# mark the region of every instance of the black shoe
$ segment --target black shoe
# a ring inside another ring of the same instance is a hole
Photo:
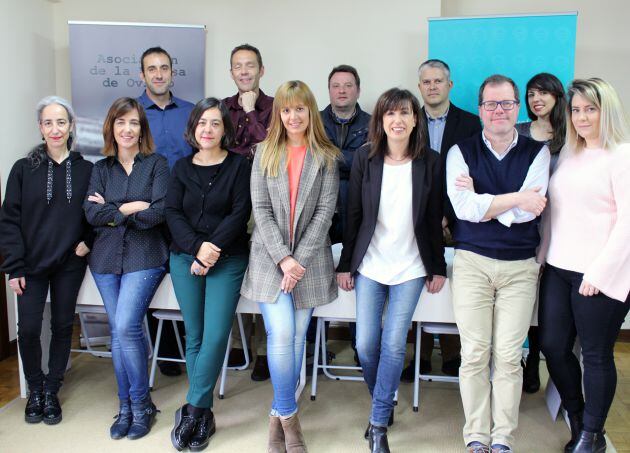
[[[150,395],[147,395],[143,401],[137,403],[131,402],[132,416],[132,423],[127,434],[127,438],[133,440],[143,437],[150,432],[151,428],[156,416],[159,411],[151,400]]]
[[[573,453],[604,453],[606,450],[606,442],[603,431],[601,432],[595,433],[582,430],[576,444],[571,451]]]
[[[180,365],[176,362],[164,361],[158,361],[158,366],[162,375],[171,377],[180,376],[182,373]]]
[[[43,422],[48,425],[54,425],[59,423],[62,419],[62,410],[58,399],[56,393],[50,392],[45,392],[44,397]]]
[[[571,432],[571,438],[569,442],[565,445],[564,450],[565,453],[570,453],[577,441],[580,436],[583,426],[583,416],[582,412],[572,414],[568,414],[569,423]]]
[[[381,427],[371,426],[369,433],[369,447],[371,453],[390,453],[387,437],[387,428]]]
[[[189,445],[189,442],[193,435],[198,422],[195,418],[188,413],[188,404],[186,404],[178,409],[175,414],[175,421],[174,426],[171,432],[171,442],[175,449],[181,451]]]
[[[403,369],[400,380],[403,382],[409,383],[413,383],[414,381],[414,373],[415,371],[414,366],[414,362],[412,361],[407,367]]]
[[[251,374],[251,379],[258,382],[267,380],[270,376],[267,360],[266,354],[257,356],[253,370]]]
[[[415,365],[415,359],[410,362],[410,364],[401,372],[401,381],[408,383],[414,383]],[[431,361],[429,360],[420,359],[420,374],[425,375],[431,372],[432,368]]]
[[[37,423],[41,422],[43,418],[44,402],[44,393],[41,391],[31,391],[25,408],[25,421],[28,423]]]
[[[196,452],[204,450],[208,446],[210,438],[216,431],[216,426],[214,416],[211,410],[208,409],[199,421],[193,437],[190,439],[189,446],[190,451]]]
[[[228,358],[228,367],[242,367],[245,363],[245,355],[243,349],[234,347],[230,351]]]
[[[523,390],[527,393],[534,393],[538,392],[540,388],[539,367],[540,357],[533,354],[530,354],[527,359],[523,372]]]
[[[121,401],[120,404],[119,413],[115,417],[115,422],[111,425],[110,430],[110,438],[117,440],[126,437],[130,427],[133,419],[131,409],[131,405],[129,400]]]
[[[461,365],[461,358],[459,356],[455,358],[448,361],[443,362],[442,371],[445,375],[455,377],[459,376],[459,369]]]
[[[388,422],[388,427],[391,427],[394,423],[394,412],[392,409]],[[372,427],[371,423],[368,423],[368,425],[366,429],[364,435],[364,437],[367,441],[369,438],[369,432],[371,427]]]

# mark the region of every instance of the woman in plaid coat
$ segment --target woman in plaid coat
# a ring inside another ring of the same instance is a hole
[[[307,452],[297,415],[295,388],[299,378],[305,343],[306,332],[314,307],[329,303],[338,296],[328,232],[335,207],[339,183],[337,165],[339,151],[326,136],[315,99],[307,85],[300,81],[290,81],[281,85],[275,95],[270,130],[266,140],[259,145],[254,159],[251,178],[252,208],[255,222],[248,270],[245,275],[241,292],[243,296],[259,303],[267,330],[268,360],[274,394],[270,416],[269,452]]]

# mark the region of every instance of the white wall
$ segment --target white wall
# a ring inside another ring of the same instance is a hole
[[[625,106],[626,110],[630,110],[630,37],[630,29],[628,21],[630,10],[630,3],[626,0],[608,0],[604,1],[582,0],[556,0],[552,2],[544,0],[442,0],[441,15],[445,17],[477,15],[552,12],[578,11],[575,76],[579,78],[600,77],[610,82],[617,90]]]
[[[53,5],[46,0],[21,0],[19,1],[3,1],[0,7],[0,42],[2,42],[2,57],[4,64],[0,74],[0,84],[3,88],[3,102],[4,108],[0,110],[0,124],[2,140],[2,147],[0,163],[0,173],[2,180],[2,193],[4,194],[7,179],[12,165],[18,158],[23,157],[32,146],[38,143],[40,138],[35,117],[35,106],[39,99],[55,92],[55,70],[53,21],[52,17]],[[8,289],[7,293],[9,324],[9,339],[16,339],[16,334],[12,292]]]
[[[79,0],[62,0],[55,4],[55,39],[57,70],[57,89],[60,94],[70,96],[70,87],[67,20],[80,20],[198,24],[207,25],[206,74],[206,94],[222,98],[233,94],[237,91],[229,75],[229,56],[232,48],[247,41],[261,50],[266,73],[261,82],[261,88],[271,96],[282,82],[292,79],[300,79],[306,82],[315,93],[320,109],[328,104],[327,76],[333,66],[344,63],[356,66],[362,81],[362,105],[371,109],[379,94],[393,86],[401,86],[417,90],[416,67],[427,56],[428,17],[438,16],[440,12],[440,0],[406,0],[390,3],[379,0],[366,0],[359,2],[346,2],[335,0],[305,1],[269,0],[265,1],[244,0],[240,2],[228,0],[190,0],[178,3],[182,7],[174,7],[172,2],[113,0],[102,2]]]

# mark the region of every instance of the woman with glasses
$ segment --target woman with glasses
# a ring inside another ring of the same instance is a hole
[[[548,145],[551,154],[550,173],[552,175],[557,163],[560,151],[565,142],[566,128],[566,104],[564,87],[557,77],[548,73],[540,73],[531,78],[526,85],[527,111],[530,122],[517,124],[516,128],[519,134],[543,142]],[[528,333],[528,344],[529,351],[525,365],[523,376],[523,390],[528,393],[536,393],[540,387],[539,369],[540,355],[540,346],[537,326],[531,326]],[[541,231],[541,237],[544,241],[547,236]],[[545,224],[544,220],[541,227]]]
[[[617,379],[613,352],[616,339],[630,306],[630,125],[617,94],[611,85],[597,77],[586,80],[574,80],[568,89],[569,115],[567,142],[561,153],[557,168],[549,183],[550,213],[550,241],[540,287],[539,319],[540,339],[550,376],[557,388],[571,421],[571,439],[564,450],[576,453],[605,451],[604,424],[615,393]],[[583,369],[572,350],[577,336],[581,347]]]
[[[31,423],[43,422],[50,425],[59,423],[62,419],[62,411],[57,395],[62,383],[70,351],[76,300],[84,277],[87,264],[85,257],[90,251],[92,233],[85,219],[82,207],[93,165],[72,149],[75,127],[75,114],[69,102],[57,96],[49,96],[39,102],[36,109],[42,143],[33,148],[26,156],[15,163],[8,178],[5,197],[0,216],[0,248],[3,258],[2,271],[9,275],[9,286],[17,296],[19,350],[30,395],[25,407],[25,422]],[[50,287],[51,337],[48,361],[48,374],[43,373],[41,363],[41,343],[42,317]]]
[[[369,143],[358,150],[354,159],[350,177],[347,220],[342,252],[337,271],[337,282],[344,291],[356,290],[357,332],[357,350],[372,402],[367,434],[372,453],[388,453],[387,428],[394,406],[394,395],[399,384],[405,358],[407,333],[422,290],[425,286],[430,293],[440,292],[445,280],[446,272],[441,223],[443,215],[443,180],[439,154],[429,149],[423,126],[424,117],[417,99],[409,91],[393,88],[382,94],[377,101],[369,128]],[[389,299],[386,316],[383,320],[385,300]]]

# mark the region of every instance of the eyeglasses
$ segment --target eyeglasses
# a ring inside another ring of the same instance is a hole
[[[502,101],[486,101],[479,104],[487,111],[495,111],[500,104],[503,110],[512,110],[520,102],[513,100],[504,100]]]

